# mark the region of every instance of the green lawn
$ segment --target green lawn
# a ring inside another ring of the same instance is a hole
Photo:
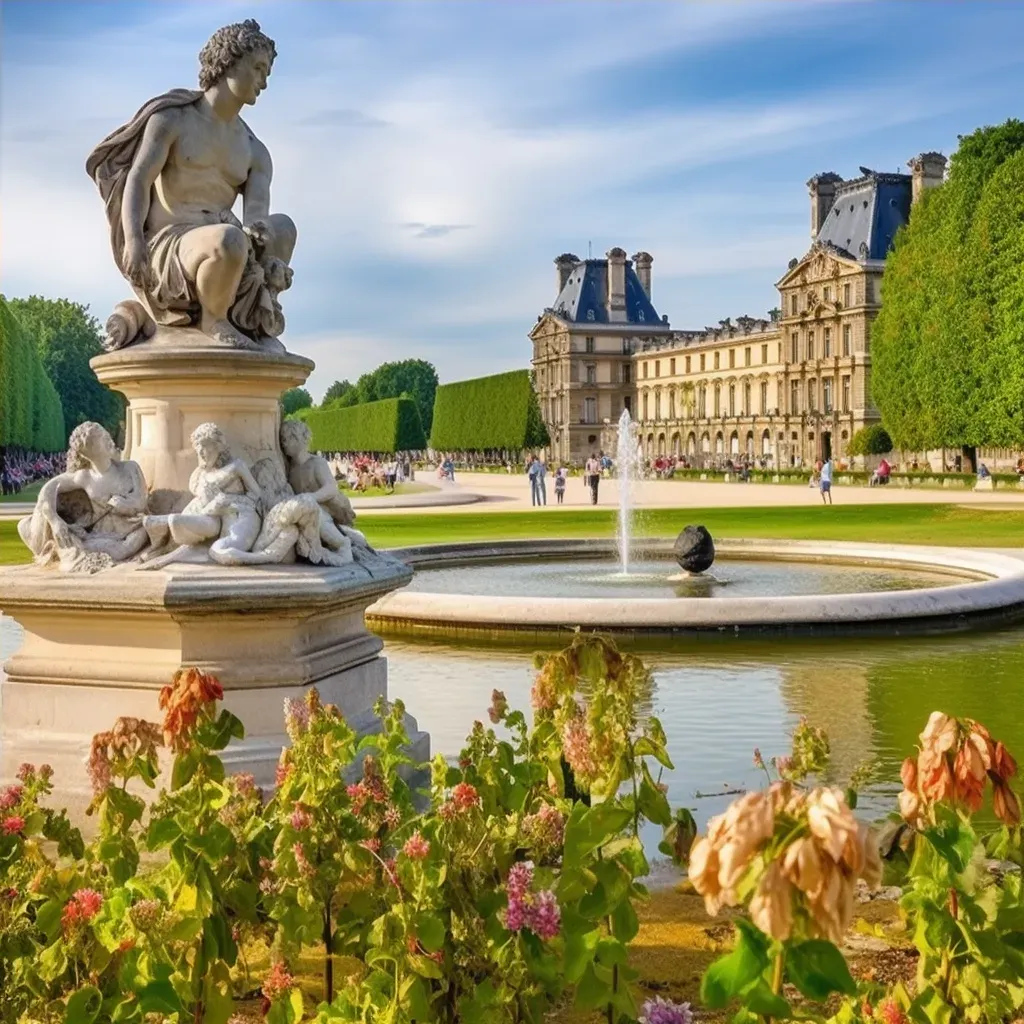
[[[979,547],[1024,547],[1024,511],[988,511],[953,505],[910,504],[889,506],[871,505],[824,508],[662,509],[639,512],[635,531],[638,536],[671,537],[689,523],[703,523],[715,536],[884,542]],[[615,512],[609,508],[538,513],[530,511],[475,513],[376,514],[359,517],[358,524],[377,547],[399,547],[438,542],[490,540],[494,539],[612,537],[615,529]],[[16,533],[14,521],[0,521],[0,565],[30,560]]]
[[[46,481],[41,480],[13,495],[0,495],[0,503],[19,503],[30,502],[34,503],[41,488]]]

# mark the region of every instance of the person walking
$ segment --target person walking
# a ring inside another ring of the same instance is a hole
[[[598,504],[598,490],[600,481],[601,467],[600,463],[596,457],[592,454],[585,464],[585,473],[586,481],[589,485],[591,493],[591,501],[592,505]]]
[[[546,505],[546,486],[545,482],[546,468],[543,462],[534,455],[528,469],[528,475],[531,485],[531,497],[533,506]]]
[[[822,498],[824,504],[832,505],[831,490],[833,468],[833,464],[830,456],[820,468],[819,477],[819,488]]]
[[[567,478],[567,471],[564,466],[560,466],[556,472],[555,477],[555,491],[557,504],[563,505]]]

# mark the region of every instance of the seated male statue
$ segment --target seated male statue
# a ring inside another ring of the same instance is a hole
[[[297,235],[293,221],[283,214],[270,214],[271,159],[268,150],[238,115],[244,105],[253,105],[266,84],[276,53],[274,43],[252,19],[218,29],[200,53],[199,90],[176,89],[149,100],[130,122],[107,137],[90,155],[86,167],[105,201],[115,262],[156,324],[167,326],[195,325],[213,341],[236,347],[282,349],[267,327],[284,321],[273,315],[277,292],[290,283],[290,274],[280,270],[290,262]],[[153,333],[147,319],[147,329],[113,343],[125,345]],[[240,223],[231,210],[240,194],[243,199],[243,219]]]

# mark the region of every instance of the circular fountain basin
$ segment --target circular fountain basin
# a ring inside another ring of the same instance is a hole
[[[371,628],[388,633],[489,637],[514,633],[570,632],[577,627],[638,636],[708,632],[775,632],[821,634],[943,632],[997,625],[1024,618],[1024,561],[1008,555],[967,549],[833,542],[745,541],[716,541],[718,558],[708,573],[690,578],[670,560],[672,541],[648,541],[627,577],[619,573],[613,544],[605,541],[521,541],[423,546],[394,552],[419,571],[412,587],[386,595],[367,610]]]

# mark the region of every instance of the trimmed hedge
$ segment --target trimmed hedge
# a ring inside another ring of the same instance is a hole
[[[311,449],[321,451],[387,453],[422,450],[427,445],[417,405],[412,398],[405,396],[345,407],[335,406],[301,409],[294,416],[307,423],[312,432]]]
[[[529,371],[519,370],[439,386],[436,393],[430,447],[437,450],[466,451],[508,450],[519,451],[526,448],[547,446],[550,439],[542,418]]]
[[[65,448],[64,416],[59,396],[44,369],[35,345],[5,300],[0,295],[0,447],[16,446],[37,452],[55,452]]]

